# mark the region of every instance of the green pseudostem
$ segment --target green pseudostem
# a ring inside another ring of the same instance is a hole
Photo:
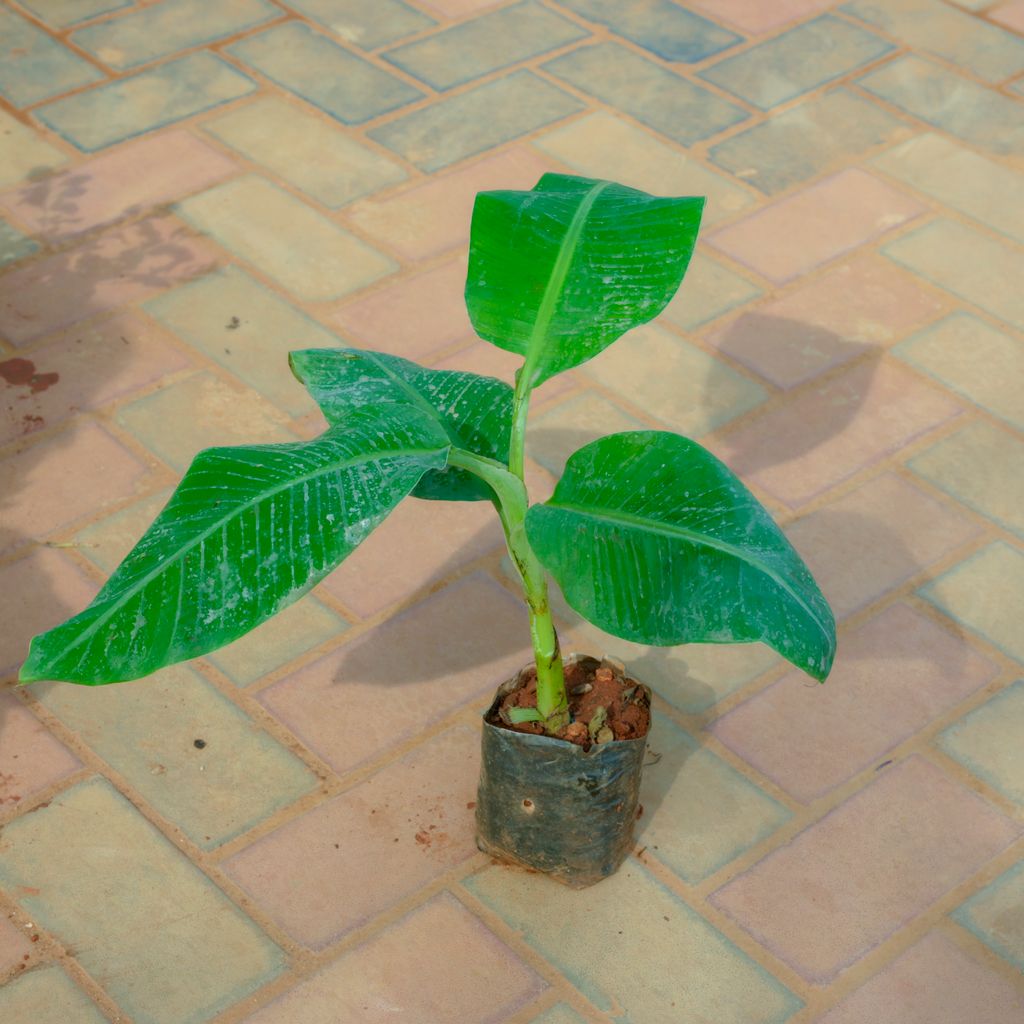
[[[561,654],[550,608],[545,572],[527,540],[524,526],[528,504],[528,498],[522,474],[522,435],[520,431],[517,459],[514,435],[510,467],[518,467],[518,474],[497,461],[481,457],[461,449],[453,448],[449,456],[449,465],[471,471],[489,484],[496,496],[496,505],[503,528],[508,549],[521,579],[528,608],[531,635],[537,672],[537,708],[547,732],[553,735],[569,723],[568,705]]]

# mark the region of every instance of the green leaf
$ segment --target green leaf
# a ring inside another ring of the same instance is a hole
[[[668,432],[640,431],[610,435],[573,453],[550,501],[529,509],[525,531],[538,557],[559,583],[570,606],[601,629],[633,642],[660,645],[762,641],[817,679],[826,678],[836,650],[833,615],[804,563],[763,507],[729,469],[697,443]]]
[[[704,203],[703,197],[661,198],[611,182],[546,173],[532,191],[500,191],[479,193],[473,211],[466,299],[472,324],[482,338],[525,357],[523,373],[530,388],[595,356],[625,332],[657,316],[679,287],[694,248]]]
[[[97,685],[141,677],[169,664],[207,653],[240,637],[306,592],[342,561],[415,486],[425,472],[444,466],[450,444],[434,422],[414,409],[394,406],[354,411],[344,423],[311,442],[210,449],[199,453],[166,507],[85,611],[34,639],[20,677],[22,682],[50,679]]]
[[[413,405],[435,420],[454,446],[503,463],[508,463],[512,400],[512,389],[503,381],[466,372],[431,370],[393,355],[356,349],[312,349],[289,353],[292,371],[317,402],[329,423],[341,424],[354,409],[394,404]],[[491,489],[476,476],[463,469],[448,467],[427,473],[412,494],[416,497],[443,500],[477,500],[491,498]]]

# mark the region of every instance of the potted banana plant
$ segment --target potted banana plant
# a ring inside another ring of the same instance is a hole
[[[406,496],[447,501],[492,501],[527,602],[534,662],[500,688],[484,717],[482,767],[477,811],[478,845],[489,854],[542,871],[573,886],[588,885],[613,872],[629,852],[652,695],[613,661],[561,656],[547,592],[550,574],[573,609],[600,629],[629,641],[658,645],[762,641],[819,681],[826,679],[835,651],[834,617],[805,565],[758,501],[732,472],[699,444],[674,433],[644,429],[602,437],[572,454],[550,500],[531,506],[524,482],[524,443],[531,392],[545,381],[594,357],[624,333],[658,315],[677,291],[695,247],[704,199],[657,197],[611,182],[547,173],[532,190],[480,193],[473,214],[465,301],[479,337],[523,357],[514,385],[470,373],[427,369],[392,355],[348,348],[293,351],[290,368],[319,404],[329,427],[311,442],[207,449],[196,457],[166,506],[84,612],[33,639],[20,681],[61,680],[94,686],[132,680],[231,643],[301,596],[341,563]]]

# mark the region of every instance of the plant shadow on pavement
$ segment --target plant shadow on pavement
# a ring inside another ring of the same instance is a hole
[[[80,201],[91,181],[87,167],[71,171],[34,170],[18,195],[21,203],[37,212],[33,219],[41,248],[0,268],[0,336],[9,346],[0,353],[0,553],[6,567],[34,557],[43,549],[54,549],[55,557],[73,564],[74,558],[60,548],[74,548],[74,541],[59,542],[43,524],[34,532],[34,506],[45,504],[56,457],[73,441],[76,426],[89,423],[111,399],[97,392],[126,362],[138,357],[139,344],[128,325],[118,324],[113,344],[98,343],[104,325],[118,316],[105,291],[114,283],[159,290],[210,269],[185,242],[193,235],[184,225],[167,219],[165,210],[126,209],[116,220],[80,234]],[[68,606],[58,583],[40,566],[21,578],[28,581],[15,592],[0,593],[0,605],[6,625],[0,660],[0,691],[12,688],[32,636],[82,609]],[[81,345],[88,348],[88,374],[77,370],[83,365]],[[122,504],[135,494],[111,494],[109,501]],[[50,296],[61,312],[58,316],[47,315]],[[0,748],[5,724],[0,719]]]

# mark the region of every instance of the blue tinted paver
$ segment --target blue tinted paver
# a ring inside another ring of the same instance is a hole
[[[212,4],[207,0],[164,0],[164,2],[82,28],[71,35],[72,42],[95,56],[104,63],[118,70],[131,68],[183,50],[215,41],[281,16],[283,12],[267,0],[235,0],[230,4]]]
[[[586,37],[587,33],[576,24],[553,13],[533,0],[495,11],[387,52],[383,57],[436,89],[443,90]]]
[[[616,43],[606,42],[576,50],[543,64],[545,70],[597,98],[614,106],[683,145],[691,145],[749,118],[744,110]]]
[[[969,142],[1002,154],[1024,154],[1024,112],[1018,102],[938,64],[912,55],[905,55],[865,75],[857,81],[862,88],[904,110],[925,122]]]
[[[706,59],[742,41],[742,37],[668,0],[561,0],[562,5],[587,19],[606,26],[616,34],[633,42],[665,60],[692,63]]]
[[[41,107],[35,113],[38,119],[82,150],[94,151],[143,133],[172,123],[245,95],[257,88],[252,80],[222,59],[207,52],[199,52]]]
[[[83,21],[130,6],[134,0],[20,0],[20,5],[45,23],[56,28],[64,28]]]
[[[27,20],[8,10],[0,8],[0,95],[16,107],[24,107],[78,87],[102,80],[103,74],[85,59],[73,53]]]
[[[289,6],[297,12],[318,23],[345,41],[362,49],[369,50],[388,45],[412,34],[424,31],[437,23],[433,19],[398,0],[289,0]]]
[[[229,47],[228,52],[286,89],[308,101],[345,124],[360,124],[422,98],[423,93],[401,80],[348,51],[327,37],[302,24],[292,22],[249,37]]]
[[[893,45],[873,33],[830,15],[824,15],[734,56],[727,56],[701,73],[700,77],[738,96],[762,110],[767,110],[820,86],[884,55],[894,49]]]
[[[371,130],[367,134],[376,141],[428,171],[433,171],[566,117],[583,109],[579,101],[525,69],[462,93],[438,101],[429,107],[410,113]]]
[[[709,150],[709,158],[716,164],[734,173],[743,171],[743,179],[769,196],[795,185],[818,176],[833,166],[912,131],[911,124],[847,89],[837,89],[803,103],[731,136]]]

